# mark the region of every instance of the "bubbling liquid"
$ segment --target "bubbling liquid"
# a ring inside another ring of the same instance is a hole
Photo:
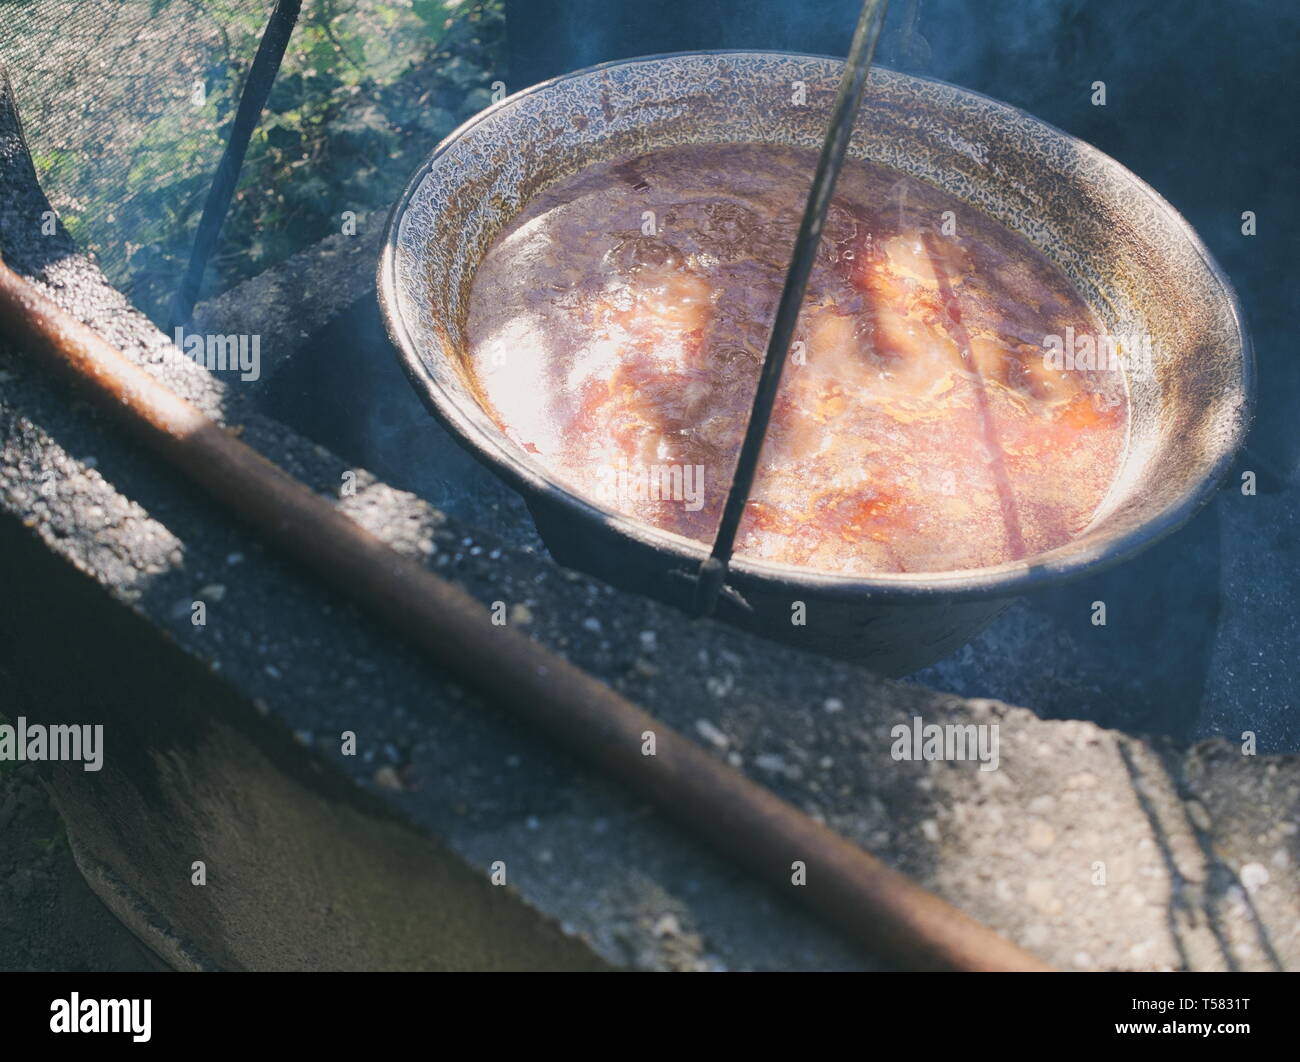
[[[1087,525],[1116,474],[1126,434],[1126,390],[1118,369],[1051,370],[1043,356],[1046,336],[1101,335],[1098,321],[1061,272],[1022,238],[935,187],[872,164],[850,159],[838,181],[738,540],[736,554],[841,574],[944,571],[994,565],[1064,545]],[[468,321],[468,371],[484,407],[504,433],[569,490],[667,530],[710,543],[721,517],[816,158],[811,151],[770,145],[688,145],[589,167],[540,193],[494,242],[473,280]]]

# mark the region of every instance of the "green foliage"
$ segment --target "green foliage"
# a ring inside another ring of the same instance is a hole
[[[345,210],[377,225],[419,160],[461,121],[486,105],[503,33],[503,0],[415,0],[408,4],[355,0],[307,0],[246,159],[203,289],[204,295],[225,289],[339,229]],[[173,107],[145,128],[135,146],[127,180],[98,197],[60,207],[64,224],[79,241],[107,230],[128,235],[125,264],[109,274],[139,307],[161,324],[184,267],[216,163],[228,137],[239,93],[264,25],[263,15],[244,6],[209,0],[205,6],[230,42],[230,60],[208,69],[202,107]],[[89,164],[85,154],[54,151],[36,160],[42,177],[74,178],[77,168]],[[150,0],[162,18],[176,0]]]
[[[442,0],[413,0],[412,9],[415,15],[431,27],[440,28],[446,21],[448,17],[448,4]]]

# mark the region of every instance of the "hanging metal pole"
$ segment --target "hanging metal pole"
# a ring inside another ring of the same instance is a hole
[[[218,237],[232,198],[250,139],[264,108],[300,11],[301,0],[279,0],[269,20],[243,87],[228,141],[213,179],[197,230],[188,266],[170,307],[169,331],[189,322],[208,261],[215,249]]]
[[[835,185],[844,161],[887,7],[887,0],[866,0],[860,15],[801,222],[770,337],[749,421],[710,556],[704,561],[698,573],[694,606],[697,615],[710,615],[726,578],[736,536],[752,487],[791,340],[801,308]]]

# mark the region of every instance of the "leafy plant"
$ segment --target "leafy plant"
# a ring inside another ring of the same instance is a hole
[[[504,28],[503,0],[415,0],[408,4],[366,0],[310,0],[304,6],[258,128],[251,141],[217,250],[206,273],[203,296],[226,289],[339,229],[344,211],[362,217],[386,210],[421,157],[462,120],[486,104]],[[228,0],[209,0],[203,10],[218,22],[228,45],[226,59],[206,69],[202,107],[172,107],[144,129],[133,149],[125,178],[82,200],[58,203],[62,219],[74,238],[102,248],[126,234],[125,253],[106,263],[111,279],[160,325],[186,264],[213,171],[227,139],[242,85],[264,25],[263,10]],[[91,151],[48,151],[37,160],[39,173],[56,186],[76,187],[93,161]],[[161,15],[183,0],[152,0],[152,10]]]

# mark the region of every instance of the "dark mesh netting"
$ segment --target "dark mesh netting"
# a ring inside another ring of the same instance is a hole
[[[264,0],[3,0],[0,4],[0,59],[10,74],[39,178],[68,229],[137,305],[160,321],[185,269],[200,214],[234,119],[242,87],[275,3]],[[254,133],[216,253],[205,274],[203,294],[223,289],[340,228],[345,211],[362,218],[386,209],[419,157],[463,119],[489,102],[502,26],[500,3],[465,0],[305,0],[266,107]]]

